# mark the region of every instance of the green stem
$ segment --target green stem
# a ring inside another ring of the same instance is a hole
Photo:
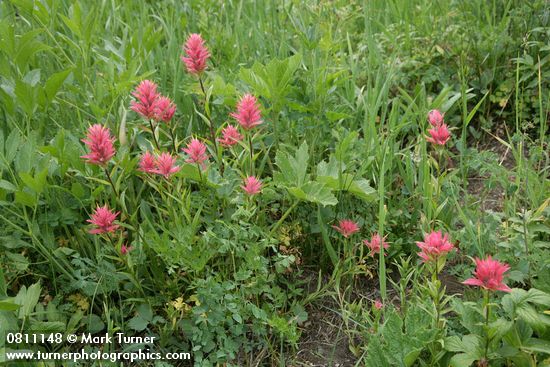
[[[197,163],[198,172],[199,172],[200,182],[202,185],[203,179],[201,169],[200,165],[201,164]]]
[[[104,167],[104,171],[110,184],[117,199],[119,199],[119,196],[114,183],[111,178],[110,174],[107,168],[108,167]]]
[[[485,327],[486,337],[484,351],[484,356],[485,360],[487,360],[489,344],[489,324],[490,314],[489,295],[489,291],[486,289],[483,290],[484,294],[484,298],[483,302],[485,311]]]
[[[254,176],[254,172],[253,157],[253,147],[252,138],[252,134],[250,131],[248,138],[249,136],[249,142],[250,160],[250,176]]]
[[[152,119],[149,119],[149,123],[152,135],[153,136],[153,140],[158,151],[159,150],[160,152],[160,146],[155,133],[155,127],[154,127]]]
[[[291,205],[283,215],[275,224],[270,231],[269,235],[272,236],[273,234],[284,221],[292,211],[298,204],[298,200]]]
[[[173,149],[174,154],[177,154],[176,140],[175,139],[173,128],[170,126],[169,132],[170,130],[170,136],[172,141]]]
[[[202,76],[199,75],[199,81],[200,87],[204,97],[204,106],[205,116],[207,117],[209,124],[210,137],[212,145],[213,145],[216,156],[217,158],[218,154],[218,151],[216,142],[214,129],[212,120],[208,111],[207,113],[206,106],[208,101],[207,100],[207,94],[202,80]]]

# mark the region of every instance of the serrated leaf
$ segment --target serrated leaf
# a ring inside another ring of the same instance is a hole
[[[299,199],[302,200],[323,205],[336,205],[338,202],[337,198],[333,195],[331,189],[327,187],[322,183],[313,181],[306,184],[301,187],[297,188],[298,187],[288,188],[289,192]]]
[[[65,323],[58,321],[33,321],[29,327],[29,331],[36,333],[45,333],[43,334],[52,333],[65,332]]]
[[[309,159],[309,148],[305,140],[293,156],[286,152],[279,150],[276,155],[275,162],[279,169],[279,172],[276,172],[274,176],[274,180],[276,184],[280,184],[287,187],[301,187],[308,179],[307,171]]]

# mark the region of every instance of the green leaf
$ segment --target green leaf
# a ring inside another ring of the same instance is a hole
[[[323,205],[336,205],[338,202],[337,198],[332,194],[331,190],[322,183],[318,182],[310,182],[300,187],[293,187],[288,189],[290,193],[294,195],[298,199],[315,203]]]
[[[36,320],[31,323],[29,330],[30,332],[47,334],[48,333],[59,333],[65,331],[65,323],[58,321],[36,321]]]
[[[46,95],[46,100],[47,104],[51,103],[58,91],[61,86],[72,71],[72,69],[67,69],[60,72],[53,74],[46,82],[44,88]]]
[[[317,220],[322,235],[323,243],[324,243],[332,263],[335,268],[338,263],[339,259],[327,233],[325,222],[322,216],[321,210],[321,206],[318,206]]]
[[[17,304],[9,301],[0,301],[0,311],[14,311],[16,310],[21,306]]]
[[[17,152],[21,145],[21,137],[18,131],[15,129],[7,136],[5,143],[5,151],[4,156],[8,165],[11,164],[17,153]]]
[[[34,208],[38,202],[36,197],[35,196],[28,193],[20,190],[15,193],[15,202],[29,207]]]
[[[3,298],[7,296],[7,288],[5,279],[4,274],[3,267],[0,267],[0,298]]]
[[[150,322],[146,320],[139,315],[134,317],[128,322],[128,326],[133,330],[138,331],[142,331],[146,329],[149,323]]]
[[[41,70],[39,69],[34,69],[27,73],[23,79],[23,83],[24,82],[32,87],[34,87],[40,82],[41,74]]]
[[[538,304],[543,306],[547,306],[550,307],[550,294],[544,292],[540,290],[533,288],[531,288],[527,293],[527,298],[524,300],[526,301]]]
[[[32,284],[27,290],[26,285],[21,288],[14,300],[15,303],[21,306],[18,313],[18,317],[21,319],[27,318],[31,314],[35,307],[38,302],[40,295],[41,291],[41,287],[39,283]]]
[[[521,349],[528,352],[533,353],[543,353],[549,355],[550,355],[550,341],[540,339],[532,338],[531,337],[524,345]]]
[[[151,308],[150,305],[146,304],[142,304],[138,307],[137,311],[138,315],[144,319],[144,320],[151,321],[153,317],[153,313]]]
[[[328,163],[325,160],[320,162],[317,167],[317,176],[316,180],[324,183],[333,190],[346,191],[365,201],[371,201],[377,198],[377,193],[375,189],[370,186],[368,180],[361,178],[356,179],[353,175],[346,173],[338,174],[339,171],[345,169],[332,155]]]
[[[278,151],[275,158],[275,162],[280,171],[274,174],[274,181],[276,184],[280,184],[287,187],[300,187],[309,179],[307,173],[309,158],[309,148],[307,142],[304,141],[293,157],[288,153],[281,150]]]
[[[101,331],[105,329],[105,324],[101,318],[97,315],[96,314],[92,314],[88,316],[88,332],[89,332],[93,334]]]
[[[0,180],[0,188],[10,192],[13,192],[17,190],[17,187],[10,182],[5,180]]]
[[[22,180],[25,184],[25,185],[38,194],[40,194],[44,189],[46,185],[46,180],[48,172],[47,168],[36,174],[33,178],[30,174],[24,172],[20,172],[19,175]]]
[[[476,358],[471,355],[467,353],[459,353],[461,354],[457,354],[452,357],[449,363],[451,367],[468,367],[472,365],[472,363],[476,361]]]

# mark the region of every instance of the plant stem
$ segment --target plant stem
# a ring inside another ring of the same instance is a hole
[[[177,154],[177,150],[175,138],[174,134],[173,129],[171,126],[169,130],[170,132],[170,136],[172,141],[173,149],[174,154]]]
[[[206,109],[207,100],[207,96],[205,88],[202,80],[202,76],[199,75],[199,82],[204,98],[204,107],[205,115],[207,118],[209,123],[210,139],[217,157],[218,153],[217,144],[216,144],[214,128],[213,127],[213,122],[210,116],[210,114]]]
[[[115,185],[112,180],[109,172],[107,168],[108,167],[104,167],[104,171],[110,184],[117,199],[119,199],[119,196],[117,191]]]
[[[151,131],[153,138],[153,140],[158,151],[159,150],[160,152],[160,148],[159,143],[156,137],[155,130],[155,126],[154,128],[153,122],[150,118],[149,120],[149,123]]]
[[[270,231],[269,235],[272,236],[275,231],[284,221],[295,207],[297,206],[298,202],[299,201],[295,201],[287,210],[283,215],[275,224]]]
[[[489,344],[489,322],[490,314],[489,295],[489,291],[486,289],[483,290],[484,294],[484,298],[483,302],[485,310],[485,327],[486,337],[484,351],[484,357],[486,361],[487,359]]]
[[[200,183],[202,184],[203,179],[202,176],[201,168],[199,163],[197,163],[198,173],[199,171]]]
[[[249,136],[249,142],[250,160],[250,176],[254,176],[254,172],[253,157],[253,149],[252,138],[252,134],[250,131]]]

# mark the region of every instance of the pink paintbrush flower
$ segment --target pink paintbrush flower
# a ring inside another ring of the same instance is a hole
[[[237,105],[237,112],[231,113],[230,115],[237,120],[242,127],[246,130],[248,130],[262,123],[261,117],[261,113],[257,101],[256,97],[250,94],[245,94],[240,100]]]
[[[422,259],[423,262],[437,261],[438,258],[445,255],[449,252],[455,249],[454,245],[450,242],[448,234],[443,235],[441,231],[432,232],[424,236],[424,242],[416,242],[417,245],[421,250],[418,254]]]
[[[249,195],[255,195],[261,192],[262,184],[260,180],[253,176],[248,177],[244,179],[244,185],[240,187]]]
[[[182,62],[184,62],[187,68],[187,71],[192,74],[199,74],[203,72],[207,67],[206,63],[210,55],[208,48],[204,45],[204,41],[200,34],[191,34],[187,40],[183,48],[186,55],[186,57],[181,57]]]
[[[155,102],[153,107],[154,113],[154,119],[158,121],[162,121],[168,123],[172,118],[176,111],[176,107],[170,98],[163,96],[159,96]]]
[[[120,213],[119,211],[115,213],[109,209],[107,205],[102,206],[104,207],[97,206],[97,207],[91,217],[87,222],[89,222],[97,227],[88,231],[92,234],[97,234],[108,233],[113,232],[119,228],[120,226],[113,223],[116,218]]]
[[[137,170],[147,173],[154,173],[157,167],[155,157],[148,151],[147,151],[141,156],[139,164],[139,169]]]
[[[129,253],[129,252],[134,249],[133,248],[132,246],[127,246],[124,244],[123,243],[120,250],[121,254],[121,255],[125,255]]]
[[[113,144],[113,139],[111,136],[109,129],[99,124],[91,125],[88,130],[86,139],[82,139],[82,143],[83,141],[89,149],[89,154],[80,157],[87,160],[87,163],[105,166],[114,155],[115,151]]]
[[[340,220],[338,226],[334,225],[332,225],[333,228],[340,233],[346,238],[355,233],[359,231],[359,227],[356,222],[355,222],[351,220]]]
[[[443,124],[436,126],[432,129],[429,129],[428,132],[431,136],[426,138],[427,141],[435,145],[439,145],[442,146],[446,144],[446,143],[450,138],[450,133],[446,124],[443,123]]]
[[[176,165],[175,166],[176,158],[169,153],[165,152],[159,155],[156,159],[156,168],[152,172],[163,176],[168,179],[171,175],[179,171],[182,168]]]
[[[383,303],[378,299],[376,299],[373,304],[375,308],[375,309],[380,310],[384,307]]]
[[[476,286],[489,290],[494,291],[498,290],[506,292],[511,292],[511,289],[505,284],[503,282],[504,273],[508,271],[510,268],[507,264],[499,262],[498,260],[493,260],[491,256],[489,256],[484,260],[477,258],[475,259],[476,269],[474,272],[474,277],[466,280],[462,283],[464,284]]]
[[[156,114],[155,110],[156,102],[160,95],[157,91],[157,84],[149,80],[143,80],[136,88],[132,94],[137,100],[131,102],[131,109],[139,114],[146,119],[154,119]]]
[[[443,122],[444,118],[444,114],[442,114],[439,110],[435,109],[431,110],[428,114],[428,120],[430,124],[434,127],[440,126]]]
[[[388,243],[384,241],[386,237],[382,238],[378,233],[374,233],[371,238],[370,242],[367,240],[363,240],[364,244],[370,249],[369,256],[373,256],[376,254],[380,253],[381,248],[381,244],[383,244],[384,249],[390,248]],[[387,256],[387,253],[383,254]]]
[[[188,156],[187,163],[194,163],[199,164],[203,167],[205,161],[209,158],[206,152],[206,145],[199,140],[194,137],[187,146],[187,147],[182,149]]]
[[[243,137],[242,136],[237,129],[237,128],[231,125],[228,125],[227,127],[222,130],[222,138],[217,139],[221,145],[225,147],[229,147],[236,144],[240,141],[241,141]]]

